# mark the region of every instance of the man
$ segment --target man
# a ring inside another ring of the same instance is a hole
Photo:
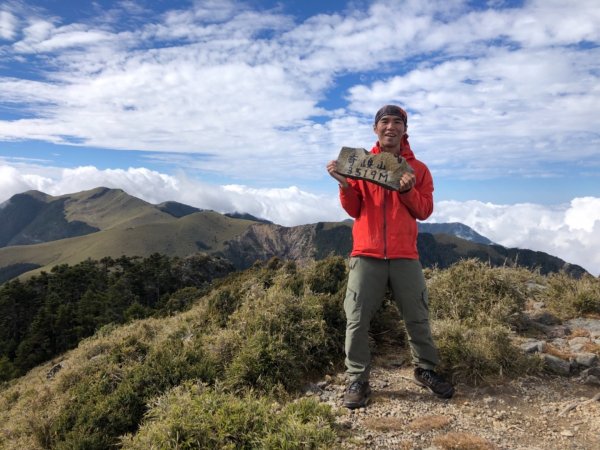
[[[391,288],[394,300],[402,315],[408,335],[413,360],[415,381],[441,398],[450,398],[454,393],[454,387],[433,370],[438,363],[438,354],[432,339],[429,321],[427,290],[417,250],[417,219],[423,220],[430,216],[433,210],[433,183],[431,175],[426,165],[416,159],[410,147],[407,133],[407,114],[400,106],[386,105],[376,113],[373,129],[378,139],[371,153],[389,152],[404,157],[415,173],[403,173],[398,191],[392,191],[369,181],[350,179],[336,172],[336,161],[330,161],[327,166],[328,173],[339,182],[341,204],[347,213],[355,219],[353,230],[353,247],[349,265],[350,269],[344,307],[347,320],[345,344],[347,374],[349,381],[344,397],[344,406],[352,409],[365,406],[369,400],[371,391],[369,384],[371,357],[368,340],[368,334],[371,320],[381,305],[388,284]]]

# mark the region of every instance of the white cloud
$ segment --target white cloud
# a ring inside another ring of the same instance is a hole
[[[600,275],[600,198],[592,197],[574,198],[569,204],[549,206],[528,203],[509,205],[500,205],[475,201],[460,202],[456,201],[441,201],[436,204],[436,210],[430,220],[436,222],[462,222],[500,245],[542,251],[560,258],[570,263],[580,265],[596,276]]]
[[[258,217],[266,218],[280,225],[289,226],[331,220],[332,212],[341,212],[337,198],[332,198],[303,191],[293,185],[287,188],[269,189],[260,189],[237,185],[228,185],[223,188],[232,203],[235,211],[242,212],[249,212]]]
[[[51,20],[34,18],[30,20],[29,25],[22,30],[23,35],[23,39],[14,44],[14,49],[19,53],[44,53],[73,48],[90,47],[115,40],[119,36],[111,32],[100,29],[95,29],[82,24],[73,24],[57,27]]]
[[[0,202],[2,202],[15,194],[34,189],[38,189],[43,183],[43,178],[32,174],[23,174],[15,167],[4,165],[0,165]]]
[[[600,113],[600,93],[598,77],[593,75],[595,64],[589,58],[594,53],[600,60],[600,52],[577,52],[555,49],[511,51],[503,50],[490,50],[485,58],[452,60],[430,67],[417,68],[407,73],[367,86],[356,86],[350,90],[353,107],[358,110],[373,109],[391,98],[409,107],[409,131],[418,137],[422,155],[438,174],[480,178],[515,174],[525,176],[535,175],[548,170],[549,164],[563,164],[554,170],[564,169],[576,160],[592,158],[596,155],[600,137],[595,130],[595,119]],[[559,151],[567,146],[570,152]]]
[[[600,198],[590,197],[586,197],[582,198],[577,198],[572,200],[570,207],[565,214],[565,224],[572,230],[582,230],[585,232],[592,233],[598,222],[600,222]]]
[[[24,43],[38,43],[43,41],[49,38],[54,30],[54,26],[52,22],[45,20],[32,20],[30,24],[23,29],[23,39]],[[19,44],[17,44],[17,50],[20,50]],[[23,47],[27,47],[27,45],[23,45]]]
[[[236,2],[202,1],[187,9],[172,10],[130,30],[118,29],[111,20],[58,25],[58,18],[24,16],[21,40],[1,50],[14,57],[27,57],[43,76],[37,81],[0,78],[0,95],[31,116],[17,121],[0,120],[0,140],[28,139],[111,148],[202,153],[211,155],[214,170],[247,180],[248,166],[259,177],[281,180],[299,167],[298,176],[320,170],[323,161],[318,156],[342,145],[368,146],[372,142],[368,121],[380,105],[394,100],[408,106],[410,131],[419,137],[419,151],[437,174],[459,177],[486,177],[499,172],[522,176],[524,165],[534,174],[543,174],[546,163],[567,164],[594,155],[600,140],[594,120],[600,113],[599,64],[600,52],[596,47],[578,48],[580,42],[599,42],[600,17],[593,1],[579,1],[576,8],[559,1],[529,2],[518,8],[466,12],[465,2],[374,2],[366,10],[355,9],[332,15],[321,14],[298,24],[276,11],[257,11]],[[367,127],[346,137],[328,134],[340,124],[339,113],[318,106],[339,75],[359,74],[375,83],[350,85],[346,95],[350,103],[344,119]],[[272,157],[284,149],[286,156],[258,166],[254,160]],[[569,155],[554,150],[565,145],[570,147]],[[317,115],[323,118],[321,128],[315,127]],[[365,138],[352,144],[350,139]]]
[[[77,167],[73,169],[45,168],[36,165],[24,163],[18,165],[6,163],[0,165],[0,203],[18,193],[34,189],[55,196],[92,189],[100,186],[122,189],[132,195],[154,204],[166,201],[176,201],[204,209],[211,209],[222,213],[235,212],[249,213],[257,217],[267,219],[281,225],[288,226],[327,220],[337,220],[343,218],[343,213],[337,199],[304,191],[294,186],[286,188],[255,188],[239,185],[229,185],[221,186],[190,179],[183,174],[175,176],[165,174],[145,168],[113,169],[100,170],[92,166]]]
[[[4,10],[0,10],[0,39],[8,40],[12,40],[16,36],[17,30],[17,18],[9,11]]]

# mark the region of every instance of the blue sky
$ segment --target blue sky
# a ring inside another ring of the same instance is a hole
[[[502,245],[542,250],[600,274],[600,11],[595,0],[473,1],[308,1],[286,2],[255,0],[146,1],[138,0],[84,2],[60,0],[31,1],[9,0],[0,4],[0,202],[31,188],[57,196],[102,185],[121,188],[152,203],[174,200],[223,212],[245,211],[286,226],[347,218],[338,203],[336,185],[324,168],[343,146],[371,148],[375,139],[372,129],[373,114],[382,104],[395,103],[407,109],[411,147],[434,174],[436,209],[430,221],[461,221]]]

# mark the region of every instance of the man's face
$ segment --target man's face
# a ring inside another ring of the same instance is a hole
[[[383,116],[374,126],[374,131],[383,150],[388,151],[399,152],[401,140],[406,130],[403,119],[401,117],[388,115],[389,116]]]

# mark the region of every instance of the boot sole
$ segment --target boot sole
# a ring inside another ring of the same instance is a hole
[[[360,408],[365,407],[370,403],[370,398],[362,402],[358,403],[344,403],[343,406],[349,409],[356,409]]]
[[[370,403],[371,399],[371,392],[369,392],[366,397],[362,402],[343,402],[343,406],[349,409],[355,409],[365,407]]]
[[[444,393],[436,393],[433,389],[426,385],[414,379],[413,382],[417,385],[424,389],[428,390],[439,398],[444,399],[448,399],[452,398],[455,392],[455,389],[453,388]]]

